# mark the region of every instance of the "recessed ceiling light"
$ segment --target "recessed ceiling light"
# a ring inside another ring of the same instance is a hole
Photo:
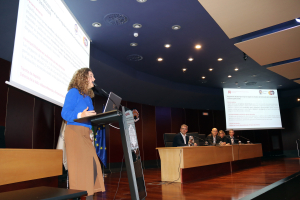
[[[223,81],[222,83],[221,81],[222,84],[227,83]]]
[[[171,27],[173,28],[171,29],[176,30],[178,30],[182,27],[179,25],[175,25]]]
[[[296,20],[295,18],[296,22],[300,23],[300,18],[296,18]]]
[[[228,74],[228,78],[231,78],[233,76],[229,75]]]
[[[265,82],[269,82],[268,83],[272,81],[268,80]]]
[[[136,24],[133,24],[133,28],[141,28],[142,26],[142,25],[138,23],[134,23]]]
[[[163,58],[158,58],[157,61],[163,61]]]
[[[138,0],[136,1],[140,3],[144,3],[148,0]]]
[[[205,79],[207,77],[203,76],[202,75],[202,79]]]
[[[244,81],[244,83],[248,83],[248,81]]]
[[[137,46],[139,44],[137,43],[130,43],[130,46]]]
[[[197,49],[200,49],[201,47],[201,45],[195,45],[196,50]]]
[[[258,75],[255,74],[253,75],[252,76],[252,77],[256,77]]]
[[[170,48],[172,46],[169,44],[165,44],[165,46],[164,44],[165,48]]]
[[[96,0],[90,0],[93,1],[98,1]]]
[[[195,60],[192,58],[187,59],[190,61],[191,61]]]
[[[101,23],[97,22],[95,22],[91,25],[98,28],[99,27],[101,27]]]
[[[185,72],[186,72],[187,68],[182,68],[182,71]]]
[[[218,61],[222,61],[223,59],[222,58],[218,58]]]
[[[237,71],[240,69],[238,68],[233,69],[236,71]]]
[[[209,71],[213,71],[213,68],[209,68]]]
[[[300,98],[298,98],[297,101],[300,101]]]
[[[261,85],[257,87],[263,87]]]

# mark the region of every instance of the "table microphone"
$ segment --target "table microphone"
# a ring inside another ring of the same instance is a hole
[[[238,136],[240,137],[246,140],[247,140],[248,143],[248,140],[250,144],[250,139],[247,138],[242,136]]]

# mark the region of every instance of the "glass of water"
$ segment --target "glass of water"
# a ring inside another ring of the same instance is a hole
[[[189,146],[194,146],[194,140],[193,136],[189,136]]]

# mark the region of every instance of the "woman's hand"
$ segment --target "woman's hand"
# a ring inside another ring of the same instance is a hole
[[[90,111],[88,111],[88,107],[89,108],[88,106],[81,114],[81,117],[85,117],[89,116],[96,115],[96,112],[94,110]]]

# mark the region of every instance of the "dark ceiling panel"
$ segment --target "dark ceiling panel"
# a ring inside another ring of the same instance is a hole
[[[222,88],[235,88],[239,87],[252,89],[258,88],[281,89],[293,89],[300,88],[300,85],[266,69],[267,66],[262,67],[251,58],[244,60],[242,52],[233,45],[239,41],[235,39],[229,39],[197,0],[176,0],[148,1],[144,3],[139,3],[135,0],[127,1],[114,0],[82,1],[64,0],[68,6],[92,40],[91,47],[91,62],[90,66],[94,73],[98,84],[108,91],[113,91],[123,97],[124,100],[154,105],[204,109],[224,109],[222,94]],[[0,57],[11,61],[18,7],[18,0],[0,1],[0,36],[6,40],[0,40]],[[126,16],[128,21],[121,25],[114,25],[107,23],[103,18],[108,15],[117,13]],[[142,61],[130,61],[125,58],[132,54],[137,54],[143,57]],[[91,25],[95,22],[99,22],[103,25],[98,29]],[[141,23],[143,28],[137,29],[133,28],[134,23]],[[172,25],[180,25],[182,29],[172,30]],[[198,43],[203,47],[197,50],[193,47]],[[135,47],[129,46],[132,41],[139,44]],[[171,44],[171,48],[164,48],[165,43]],[[157,61],[157,57],[163,57],[162,63]],[[140,35],[137,37],[132,36],[136,31]],[[188,61],[189,56],[194,58],[193,62]],[[186,72],[182,73],[182,68],[187,68]],[[221,62],[217,61],[218,58],[224,58]],[[209,68],[214,68],[210,73]],[[239,71],[233,71],[236,67]],[[233,78],[228,78],[229,74]],[[202,76],[206,76],[203,81]]]

